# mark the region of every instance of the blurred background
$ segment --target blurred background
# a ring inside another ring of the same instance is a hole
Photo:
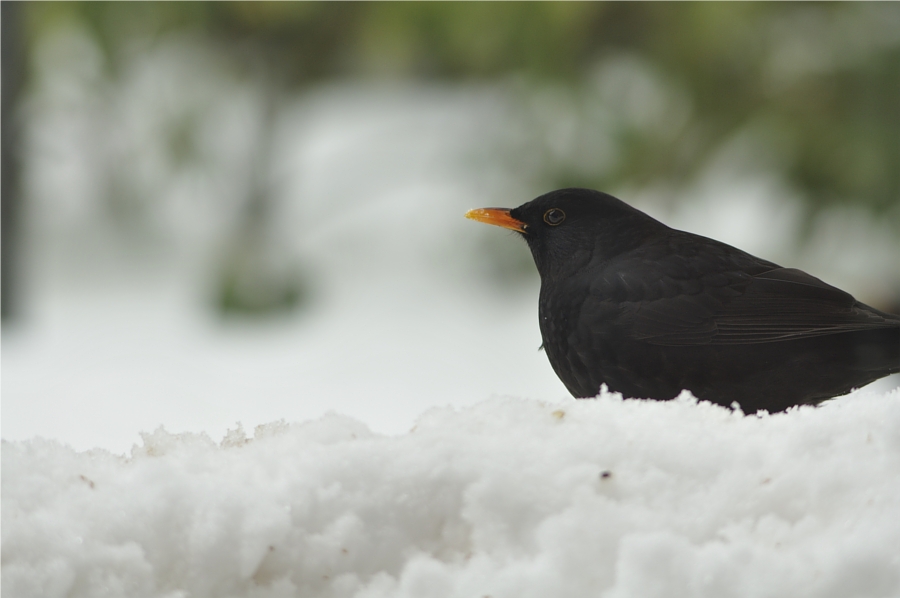
[[[893,3],[243,3],[2,3],[2,435],[7,441],[45,435],[84,449],[98,446],[122,453],[150,429],[207,432],[216,440],[240,421],[247,428],[274,420],[303,421],[331,410],[360,419],[378,432],[403,433],[428,406],[470,404],[498,394],[559,401],[568,396],[539,349],[536,273],[525,244],[504,231],[464,220],[470,207],[519,205],[551,189],[579,185],[608,191],[673,226],[722,240],[779,263],[804,269],[881,309],[900,312],[900,5]]]

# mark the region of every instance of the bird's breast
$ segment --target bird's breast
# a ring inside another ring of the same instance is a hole
[[[584,338],[586,331],[582,321],[584,308],[588,295],[588,290],[547,287],[542,286],[539,307],[539,322],[545,352],[555,372],[574,396],[594,396],[603,380],[597,379],[595,357],[591,348],[598,342],[604,342],[599,338]]]

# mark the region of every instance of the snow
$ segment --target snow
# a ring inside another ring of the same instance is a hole
[[[179,308],[179,301],[156,290],[76,295],[55,299],[44,308],[46,321],[29,331],[3,331],[3,439],[20,441],[37,435],[58,439],[82,450],[100,447],[122,454],[140,439],[137,433],[165,425],[169,430],[203,432],[219,438],[238,421],[251,428],[274,420],[305,421],[333,410],[365,422],[377,433],[407,432],[418,415],[430,406],[471,404],[496,394],[562,400],[568,395],[541,351],[534,296],[508,296],[446,288],[429,281],[427,285],[406,284],[390,292],[369,284],[366,295],[335,298],[304,313],[266,323],[224,322]]]
[[[863,390],[815,408],[805,407],[774,415],[747,416],[684,396],[672,402],[627,400],[605,392],[597,399],[555,403],[499,397],[463,408],[431,408],[403,435],[379,435],[357,420],[333,413],[305,423],[277,422],[258,427],[251,438],[237,427],[218,444],[203,434],[146,433],[128,458],[100,450],[78,452],[56,441],[37,439],[3,443],[2,534],[4,596],[254,596],[378,597],[383,596],[607,596],[811,596],[898,596],[900,586],[900,391],[877,393]]]

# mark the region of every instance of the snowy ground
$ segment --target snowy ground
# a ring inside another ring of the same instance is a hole
[[[406,433],[420,414],[431,406],[472,404],[495,394],[561,400],[569,396],[538,349],[540,342],[534,297],[498,295],[409,282],[391,289],[369,286],[365,296],[336,298],[308,313],[263,323],[227,322],[185,310],[173,296],[139,289],[71,297],[45,306],[44,321],[33,330],[3,332],[3,438],[10,441],[40,436],[62,440],[81,450],[101,447],[124,454],[140,439],[138,433],[164,425],[171,431],[205,432],[218,439],[238,422],[250,428],[275,420],[304,421],[333,411],[359,419],[381,433]]]
[[[380,436],[357,420],[334,414],[303,424],[274,423],[257,428],[251,439],[237,428],[218,445],[205,435],[149,432],[127,458],[99,450],[78,453],[55,441],[35,440],[3,444],[2,533],[4,596],[132,597],[293,596],[620,597],[725,596],[888,597],[900,593],[900,391],[880,394],[863,391],[821,406],[770,416],[747,416],[685,397],[668,403],[625,400],[613,395],[552,405],[535,400],[493,399],[464,409],[435,408],[422,415],[408,434]]]

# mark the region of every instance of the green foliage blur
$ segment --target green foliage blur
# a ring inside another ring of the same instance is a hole
[[[176,31],[205,37],[249,74],[262,64],[284,90],[328,79],[349,78],[511,82],[533,88],[562,88],[571,94],[582,117],[591,120],[598,66],[616,58],[633,61],[652,74],[665,105],[652,116],[615,129],[619,158],[605,168],[573,168],[567,160],[548,161],[541,174],[548,186],[583,185],[606,189],[617,185],[676,184],[691,179],[723,143],[739,134],[750,134],[756,145],[755,159],[783,174],[814,209],[838,202],[854,202],[884,214],[900,202],[900,3],[771,3],[363,2],[190,2],[168,3],[77,2],[28,4],[28,33],[32,42],[60,21],[75,20],[87,26],[107,54],[109,68],[116,70],[118,57],[134,43],[147,43]],[[645,101],[639,87],[621,100],[627,104]],[[591,135],[589,125],[579,134]],[[544,143],[538,134],[532,143]]]

